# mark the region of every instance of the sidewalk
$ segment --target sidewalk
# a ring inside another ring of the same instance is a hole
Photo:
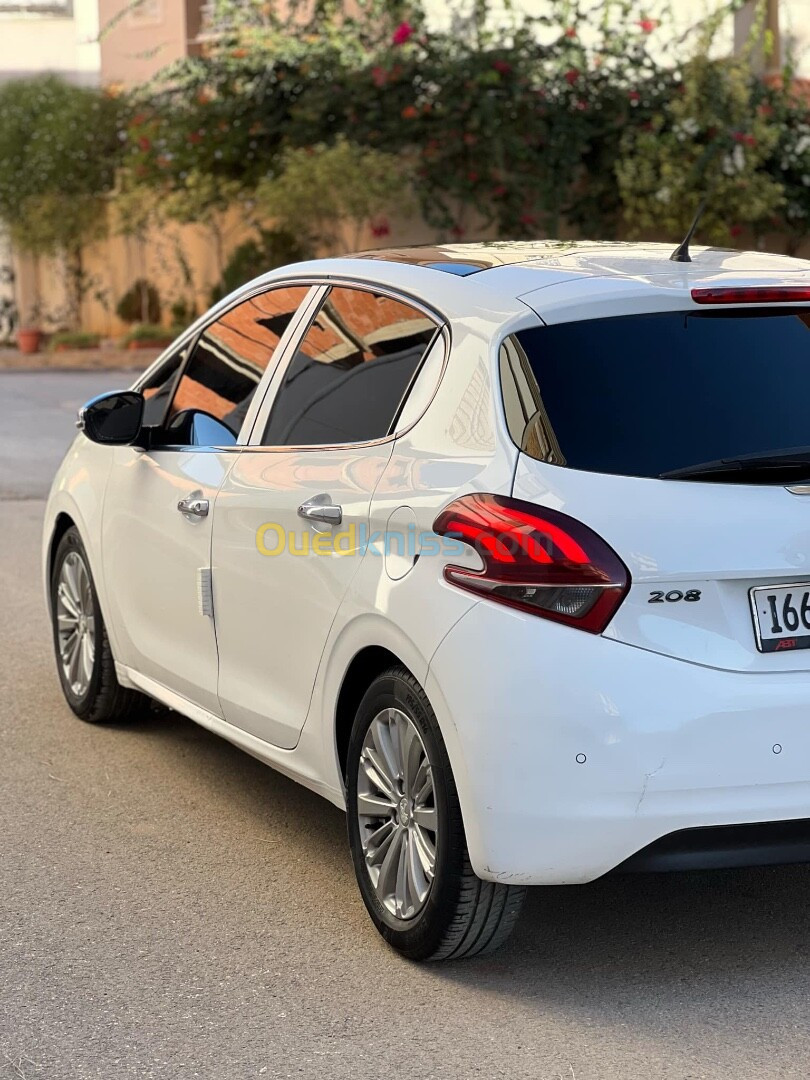
[[[162,349],[143,349],[133,350],[118,348],[104,348],[73,350],[56,352],[42,351],[35,354],[23,354],[13,348],[0,348],[0,370],[39,371],[79,371],[135,369],[143,370],[161,353]]]

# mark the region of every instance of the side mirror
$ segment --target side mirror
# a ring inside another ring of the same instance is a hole
[[[141,430],[145,402],[142,394],[135,391],[118,391],[97,396],[85,404],[79,411],[77,426],[90,440],[100,444],[121,445],[129,445],[135,442]]]

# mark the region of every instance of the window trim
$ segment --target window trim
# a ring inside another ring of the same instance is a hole
[[[546,324],[542,322],[534,325],[514,329],[500,338],[497,349],[498,399],[505,430],[511,442],[520,452],[535,460],[559,467],[568,467],[547,414],[537,380],[529,365],[525,352],[517,338],[517,334],[525,330],[546,328]],[[519,440],[514,431],[506,401],[506,392],[504,384],[506,376],[504,368],[508,368],[508,375],[525,416],[525,408],[511,357],[508,352],[510,346],[517,354],[517,361],[527,382],[533,380],[537,386],[539,406],[534,413],[528,415]],[[547,445],[545,456],[538,457],[527,447],[527,433],[534,423],[538,426]]]
[[[256,413],[246,445],[250,450],[268,453],[302,452],[362,448],[382,445],[403,436],[416,425],[430,406],[444,378],[450,354],[451,340],[450,326],[446,318],[422,300],[400,290],[369,281],[335,275],[312,281],[318,286],[317,301],[305,320],[301,320],[294,340],[290,342],[266,389],[261,404]],[[274,403],[299,346],[311,327],[329,291],[332,287],[354,289],[384,296],[412,307],[430,319],[435,324],[435,331],[401,399],[386,435],[374,440],[330,444],[265,446],[260,442]],[[407,401],[423,369],[427,357],[440,337],[443,343],[444,355],[438,380],[425,407],[407,428],[397,430],[397,424]]]
[[[39,4],[33,4],[28,0],[18,0],[0,8],[0,21],[23,18],[44,19],[72,19],[74,15],[74,0],[47,0]]]

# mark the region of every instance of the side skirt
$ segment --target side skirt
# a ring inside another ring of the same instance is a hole
[[[154,680],[116,661],[116,675],[122,686],[139,690],[224,739],[291,779],[322,796],[345,811],[344,793],[326,784],[312,772],[302,767],[303,763],[295,750],[285,750],[268,743],[220,718]]]

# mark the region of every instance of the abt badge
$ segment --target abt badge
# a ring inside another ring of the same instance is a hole
[[[775,647],[774,651],[794,649],[798,646],[798,642],[796,638],[786,638],[778,641]]]

